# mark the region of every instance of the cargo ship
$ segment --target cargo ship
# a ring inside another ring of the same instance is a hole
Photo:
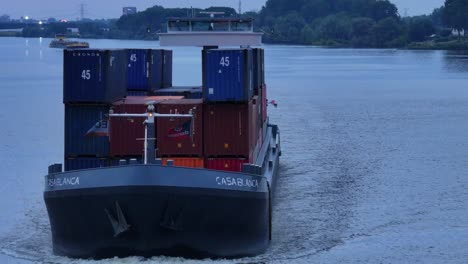
[[[44,198],[50,222],[54,254],[75,258],[96,258],[163,255],[196,258],[232,258],[258,255],[266,250],[272,238],[272,201],[278,175],[281,152],[279,127],[269,122],[267,107],[272,104],[267,100],[264,73],[264,50],[250,47],[261,46],[261,34],[253,32],[252,19],[212,18],[169,18],[166,33],[160,33],[160,46],[202,46],[202,84],[191,87],[172,87],[172,51],[161,49],[91,50],[64,50],[64,73],[65,139],[64,164],[51,164],[45,179]],[[221,45],[240,48],[220,49]]]
[[[51,48],[70,49],[74,49],[89,48],[89,43],[70,40],[67,40],[65,35],[61,34],[56,34],[55,39],[50,42],[49,47]]]

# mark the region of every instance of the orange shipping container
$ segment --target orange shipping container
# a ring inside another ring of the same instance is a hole
[[[167,161],[169,160],[173,160],[173,162],[174,166],[181,167],[201,168],[205,167],[204,166],[204,159],[202,158],[185,158],[175,157],[173,158],[163,158],[162,161],[163,165],[167,165]]]

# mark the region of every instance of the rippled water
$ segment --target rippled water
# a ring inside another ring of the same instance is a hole
[[[270,109],[270,119],[281,127],[283,153],[280,178],[275,199],[273,226],[273,240],[266,254],[254,258],[203,262],[243,263],[468,263],[468,54],[436,51],[326,49],[296,46],[266,46],[267,78],[270,98],[279,101],[278,109]],[[2,182],[0,186],[0,262],[4,263],[70,263],[70,259],[53,256],[48,220],[42,198],[43,178],[48,164],[61,160],[63,148],[63,124],[61,51],[47,48],[50,39],[0,38],[0,157]],[[201,84],[200,51],[195,48],[175,48],[174,76],[176,85]],[[148,48],[157,46],[154,42],[134,41],[89,40],[92,47],[113,48]],[[178,258],[157,257],[147,260],[135,257],[123,259],[108,259],[103,263],[174,262],[199,262]],[[78,263],[95,263],[89,260],[77,260]]]

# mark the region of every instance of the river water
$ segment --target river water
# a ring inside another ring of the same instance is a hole
[[[163,262],[258,263],[468,263],[468,54],[440,51],[328,49],[298,46],[266,46],[266,68],[269,98],[279,101],[278,109],[269,109],[271,121],[281,126],[283,155],[273,214],[273,240],[267,252],[259,257],[231,260],[191,260],[161,257],[146,259],[135,257],[105,260],[101,263],[158,263]],[[90,260],[75,260],[53,256],[48,219],[42,197],[43,177],[49,164],[63,159],[62,51],[48,48],[49,39],[0,38],[0,193],[0,263],[98,263]],[[174,84],[179,85],[201,85],[200,52],[198,48],[174,48]],[[157,42],[138,41],[88,40],[93,48],[158,48]]]

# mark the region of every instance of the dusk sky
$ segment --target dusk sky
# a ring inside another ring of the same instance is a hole
[[[80,3],[85,4],[85,17],[90,18],[118,18],[121,14],[122,6],[136,6],[139,11],[143,10],[154,5],[161,5],[165,7],[189,7],[230,6],[238,9],[238,0],[162,0],[158,1],[142,0],[114,0],[110,1],[94,0],[43,0],[39,1],[27,0],[5,0],[1,5],[1,14],[7,14],[14,18],[18,18],[22,16],[29,16],[33,18],[42,19],[50,17],[73,19],[78,18],[80,13]],[[401,15],[405,15],[405,8],[408,15],[429,14],[434,8],[439,7],[443,4],[444,0],[392,0],[398,7]],[[260,10],[266,1],[264,0],[242,0],[242,11]]]

